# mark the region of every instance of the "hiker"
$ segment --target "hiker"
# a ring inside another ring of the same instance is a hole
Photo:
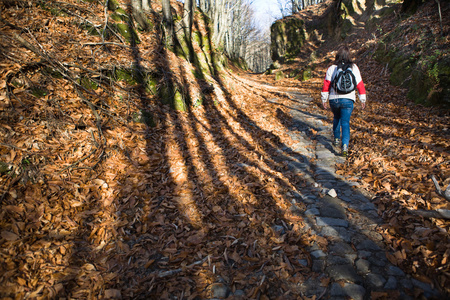
[[[342,155],[347,157],[350,138],[350,119],[356,99],[355,90],[357,90],[362,107],[365,110],[366,95],[365,88],[358,66],[352,62],[348,46],[341,46],[338,50],[335,59],[334,64],[329,67],[326,74],[321,95],[322,102],[324,109],[328,108],[328,101],[334,116],[333,123],[334,144],[337,148],[341,143],[342,149]]]

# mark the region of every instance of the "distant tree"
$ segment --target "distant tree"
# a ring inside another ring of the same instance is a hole
[[[442,36],[444,36],[443,24],[442,19],[442,15],[440,3],[440,0],[435,0],[438,6],[438,11],[440,23],[441,33]]]
[[[304,4],[304,0],[291,0],[292,12],[292,14],[294,14],[298,12],[303,9],[304,9],[305,5]]]
[[[252,71],[260,73],[266,71],[271,63],[272,63],[270,49],[270,36],[269,32],[262,32],[258,30],[254,30],[248,38],[247,42],[248,44],[246,48],[245,59],[249,67]]]
[[[209,16],[211,15],[211,1],[209,0],[198,0],[198,5],[202,12]]]
[[[283,18],[291,14],[292,8],[292,0],[277,0],[278,7],[280,11],[282,18]]]
[[[258,71],[265,70],[271,62],[270,59],[270,44],[266,41],[270,41],[268,32],[265,40],[259,32],[254,22],[253,11],[251,5],[252,0],[196,0],[200,10],[209,17],[212,23],[213,33],[212,40],[215,45],[222,47],[229,57],[233,59],[245,59],[247,63],[251,60],[251,68]],[[279,0],[282,1],[292,1],[290,0]],[[186,7],[186,0],[184,4]]]

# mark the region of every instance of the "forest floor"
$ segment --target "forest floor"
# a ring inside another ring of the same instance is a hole
[[[2,9],[0,43],[0,168],[1,209],[0,214],[0,297],[7,299],[205,299],[220,298],[241,299],[336,299],[441,298],[449,296],[450,268],[449,220],[436,216],[425,216],[421,213],[450,209],[449,203],[436,194],[431,175],[435,175],[442,187],[449,184],[450,113],[441,109],[415,105],[405,98],[405,91],[389,84],[386,69],[352,43],[368,92],[368,106],[363,112],[357,104],[352,117],[352,140],[347,160],[330,143],[332,114],[322,109],[320,103],[321,83],[332,52],[323,47],[312,79],[304,82],[292,79],[275,80],[273,76],[250,74],[238,69],[220,70],[220,75],[207,77],[212,88],[205,90],[205,81],[194,77],[187,62],[158,46],[158,32],[140,36],[141,42],[136,48],[111,44],[108,49],[102,48],[100,37],[89,35],[77,25],[81,17],[101,25],[104,17],[101,5],[66,1],[59,4],[78,9],[73,15],[56,16],[44,7],[11,6]],[[144,68],[163,70],[164,78],[184,82],[193,98],[204,91],[203,103],[180,113],[161,103],[156,95],[148,94],[135,85],[104,80],[101,70],[130,65],[137,57]],[[73,78],[98,78],[98,87],[89,91],[81,90]],[[142,121],[142,111],[152,112],[152,127]],[[64,77],[53,76],[56,68]],[[372,44],[368,43],[365,50],[371,52]]]

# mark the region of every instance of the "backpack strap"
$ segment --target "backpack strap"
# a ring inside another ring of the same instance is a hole
[[[352,63],[347,63],[343,64],[340,64],[341,69],[344,71],[350,68],[351,70],[352,68]]]

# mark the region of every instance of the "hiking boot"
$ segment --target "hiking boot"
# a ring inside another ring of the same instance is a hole
[[[335,138],[333,143],[335,147],[338,147],[340,144],[340,139],[339,138]]]
[[[348,145],[346,145],[344,144],[342,148],[342,156],[346,157],[348,154]]]

